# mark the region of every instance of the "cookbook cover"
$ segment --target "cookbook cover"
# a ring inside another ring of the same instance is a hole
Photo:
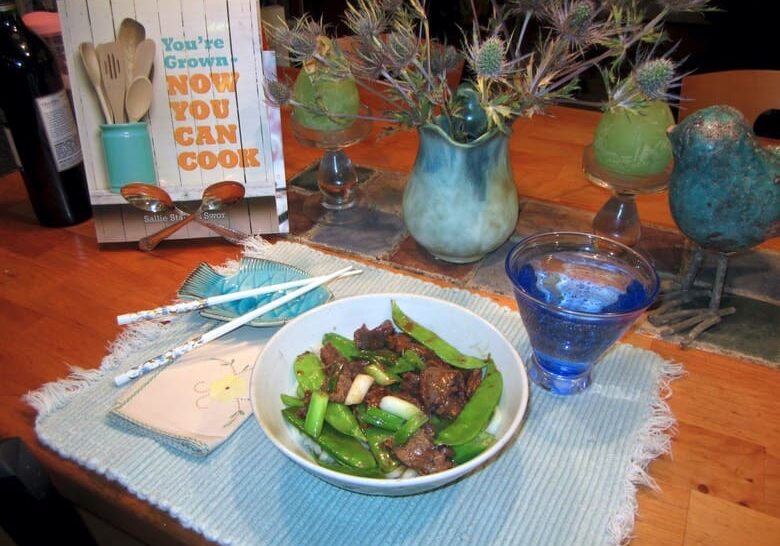
[[[260,15],[256,0],[58,0],[74,106],[95,219],[98,242],[136,241],[182,218],[172,211],[148,212],[128,204],[119,191],[129,182],[146,182],[164,188],[178,207],[191,213],[200,206],[205,189],[221,180],[237,181],[245,187],[245,198],[233,206],[206,214],[209,221],[252,234],[288,233],[286,188],[279,111],[262,100],[265,75],[275,73],[274,55],[262,50]],[[170,238],[212,237],[215,233],[193,221]]]

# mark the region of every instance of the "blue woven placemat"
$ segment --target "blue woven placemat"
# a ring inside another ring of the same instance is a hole
[[[99,370],[74,369],[70,378],[44,386],[26,397],[38,410],[37,431],[40,440],[56,452],[124,485],[128,490],[212,540],[227,544],[277,545],[426,544],[616,545],[629,539],[635,518],[637,485],[653,485],[645,470],[648,462],[669,449],[669,437],[664,432],[675,423],[664,400],[669,380],[682,370],[654,353],[619,343],[597,367],[595,384],[584,394],[562,399],[533,387],[527,418],[516,441],[496,460],[457,483],[427,494],[401,498],[368,497],[340,490],[309,475],[275,449],[252,417],[213,454],[203,458],[189,456],[106,418],[119,392],[111,380],[117,372],[159,353],[210,325],[195,315],[179,317],[168,324],[145,324],[128,329],[115,343]],[[336,297],[375,292],[413,292],[441,298],[466,306],[495,325],[525,355],[529,342],[518,313],[463,290],[443,288],[414,278],[360,265],[365,273],[330,285]],[[351,263],[295,243],[283,242],[268,246],[257,245],[246,253],[288,263],[318,276]],[[266,342],[275,329],[256,329],[258,343]]]

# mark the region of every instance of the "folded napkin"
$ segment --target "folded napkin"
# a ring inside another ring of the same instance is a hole
[[[112,418],[118,418],[151,435],[161,442],[197,455],[207,455],[224,442],[252,413],[249,391],[249,381],[252,368],[263,347],[249,328],[243,328],[195,350],[148,378],[142,378],[118,399],[110,414]]]

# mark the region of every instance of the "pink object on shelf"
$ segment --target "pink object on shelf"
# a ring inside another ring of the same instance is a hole
[[[58,13],[43,11],[36,11],[27,13],[23,17],[23,23],[41,37],[48,37],[54,35],[61,35],[61,28],[60,19]]]
[[[22,17],[24,24],[32,31],[43,39],[55,55],[61,73],[67,85],[68,71],[66,61],[59,14],[55,12],[41,11],[34,11],[26,14]]]

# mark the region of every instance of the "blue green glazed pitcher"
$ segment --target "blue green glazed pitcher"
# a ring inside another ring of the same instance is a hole
[[[412,237],[423,247],[437,258],[452,263],[466,263],[478,260],[504,243],[514,231],[518,215],[518,198],[508,157],[508,145],[509,135],[493,130],[468,143],[455,142],[438,126],[429,123],[418,130],[420,142],[417,156],[403,196],[403,214],[404,222]]]

